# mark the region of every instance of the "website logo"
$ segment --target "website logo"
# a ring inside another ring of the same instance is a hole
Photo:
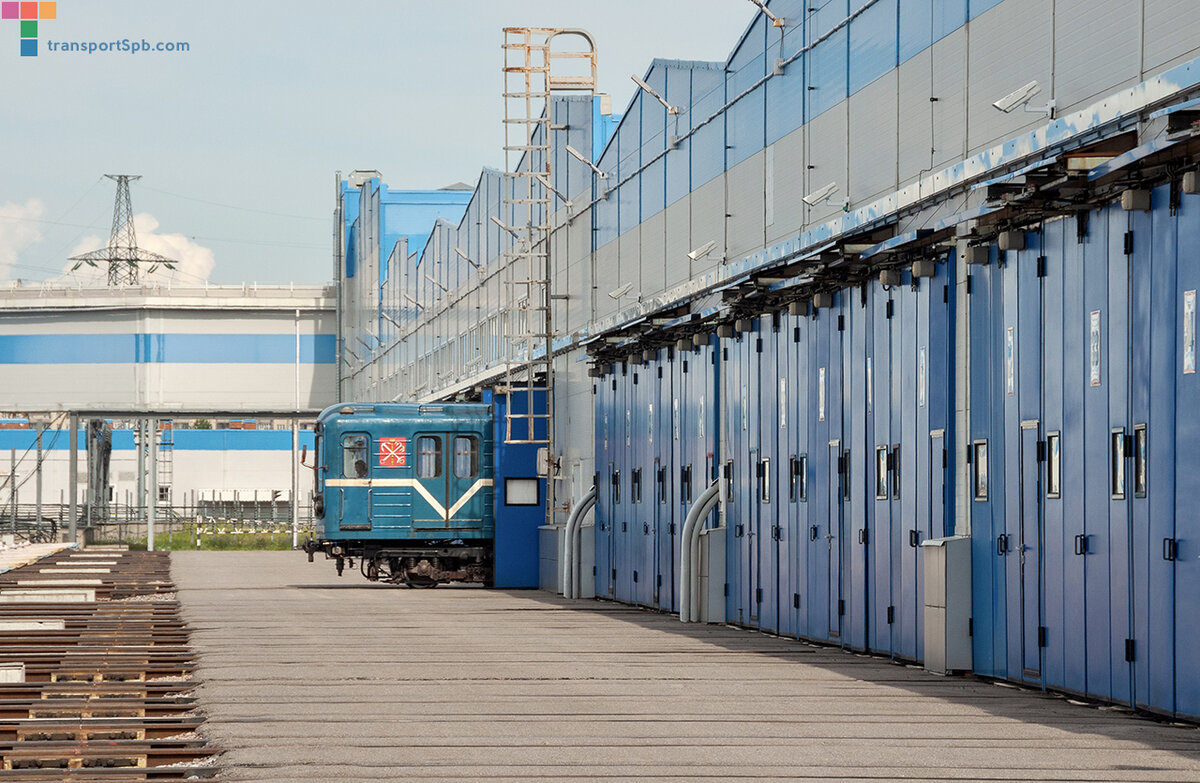
[[[24,57],[38,56],[39,22],[56,19],[56,2],[13,2],[5,1],[0,4],[0,19],[7,21],[11,20],[18,22],[20,37],[20,55]]]

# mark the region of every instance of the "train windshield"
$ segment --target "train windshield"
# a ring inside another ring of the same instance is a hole
[[[348,434],[342,438],[342,450],[343,478],[366,478],[368,473],[367,450],[367,436],[360,434]]]

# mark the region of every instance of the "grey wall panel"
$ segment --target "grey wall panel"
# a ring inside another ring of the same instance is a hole
[[[809,123],[807,138],[808,160],[812,167],[809,171],[805,193],[812,192],[831,182],[837,183],[838,189],[827,203],[821,203],[808,209],[808,223],[822,222],[841,212],[841,203],[847,194],[847,113],[845,101],[834,108],[824,113]]]
[[[690,260],[686,254],[693,249],[690,245],[691,233],[691,212],[690,197],[687,197],[668,207],[664,214],[664,285],[667,290],[688,281],[690,273]]]
[[[641,228],[640,259],[640,290],[643,297],[648,298],[661,293],[665,286],[665,213],[660,211],[644,222]]]
[[[916,177],[919,173],[932,167],[932,152],[935,148],[934,125],[934,114],[936,103],[941,103],[941,97],[933,95],[932,50],[926,50],[913,56],[898,67],[898,101],[897,105],[898,127],[898,180],[905,183]],[[930,97],[938,97],[939,101],[931,102]]]
[[[569,311],[568,328],[572,333],[583,329],[590,320],[592,311],[593,288],[591,248],[590,211],[578,215],[565,230],[567,240],[568,252],[571,264],[570,277],[572,284],[567,305]]]
[[[850,149],[848,194],[852,200],[852,205],[870,202],[876,197],[895,191],[897,184],[897,72],[893,70],[849,98],[850,130]]]
[[[1040,81],[1044,92],[1033,99],[1034,106],[1048,99],[1052,82],[1053,4],[1042,0],[1006,0],[1001,5],[971,22],[968,71],[971,86],[968,109],[968,148],[974,151],[1011,137],[1024,129],[1045,123],[1046,117],[1018,109],[1008,114],[998,111],[991,103],[1034,80]]]
[[[727,237],[729,258],[738,258],[761,250],[765,242],[764,233],[765,207],[764,152],[760,150],[727,172]]]
[[[967,122],[968,36],[966,28],[961,28],[933,44],[931,51],[931,63],[933,83],[933,97],[938,99],[933,105],[932,113],[933,129],[933,163],[936,170],[963,158],[967,153]],[[995,100],[997,96],[989,99],[988,103]]]
[[[1144,21],[1143,44],[1145,48],[1143,66],[1147,75],[1160,70],[1166,65],[1175,63],[1189,55],[1194,57],[1200,46],[1200,18],[1197,14],[1197,5],[1194,0],[1144,0]]]
[[[691,264],[691,272],[693,277],[714,267],[725,257],[725,191],[724,176],[720,176],[696,190],[691,197],[691,235],[690,248],[697,248],[711,241],[717,242],[714,250],[705,257]]]
[[[621,284],[619,264],[618,241],[613,241],[596,250],[594,271],[596,282],[594,317],[598,319],[603,318],[615,312],[617,308],[617,301],[609,296],[609,292],[616,290]]]
[[[1141,9],[1140,4],[1122,0],[1055,0],[1054,95],[1060,113],[1091,103],[1094,98],[1112,93],[1121,85],[1139,77]]]
[[[628,293],[621,296],[618,301],[618,307],[624,307],[636,301],[642,293],[640,288],[641,280],[641,234],[644,228],[639,225],[622,235],[617,243],[619,248],[619,275],[618,282],[614,289],[631,282],[633,286]]]
[[[768,244],[799,233],[804,226],[805,206],[802,199],[806,192],[805,143],[805,130],[801,128],[786,135],[773,145],[774,187],[773,222],[766,226],[766,240]]]

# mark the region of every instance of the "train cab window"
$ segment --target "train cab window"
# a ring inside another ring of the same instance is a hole
[[[436,478],[440,476],[442,471],[442,442],[440,436],[418,436],[416,443],[416,470],[418,478]]]
[[[473,478],[479,474],[479,440],[473,436],[455,436],[453,444],[454,452],[454,474],[456,478]]]
[[[368,474],[367,436],[359,434],[349,434],[342,437],[342,452],[343,478],[366,478]]]

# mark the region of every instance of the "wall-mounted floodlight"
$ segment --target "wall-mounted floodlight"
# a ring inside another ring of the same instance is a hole
[[[472,259],[463,251],[459,248],[456,247],[455,250],[456,254],[462,259],[473,266],[474,268],[479,269],[480,265]]]
[[[666,108],[669,115],[679,115],[679,109],[667,102],[665,98],[656,91],[647,83],[642,79],[636,75],[631,75],[631,79],[644,91],[657,100],[660,104]]]
[[[777,16],[767,8],[766,4],[760,0],[748,0],[758,7],[762,13],[770,19],[774,27],[781,28],[785,26],[785,19]]]
[[[421,310],[425,309],[424,305],[407,293],[403,293],[402,296],[413,305]]]
[[[832,182],[803,197],[802,199],[804,203],[811,207],[827,201],[838,189],[838,183]]]
[[[402,328],[402,325],[385,311],[381,311],[380,314],[383,318],[398,328]]]
[[[511,235],[516,240],[520,241],[522,238],[518,232],[501,221],[496,216],[491,216],[490,220],[502,229]]]
[[[1026,112],[1046,114],[1049,118],[1053,118],[1056,105],[1055,100],[1050,100],[1045,106],[1031,107],[1027,105],[1032,98],[1042,92],[1039,82],[1034,80],[993,103],[995,108],[1005,113],[1009,113],[1019,108],[1023,107]]]
[[[343,350],[350,355],[354,357],[354,359],[360,363],[362,363],[361,358],[356,354],[347,346],[343,346]],[[342,360],[345,360],[344,356]],[[348,366],[350,364],[347,362]]]
[[[714,241],[710,241],[690,251],[687,255],[692,261],[696,261],[708,255],[717,247],[717,243]]]
[[[424,273],[424,278],[437,287],[444,293],[448,292],[449,289],[433,277],[427,273]]]
[[[629,282],[618,288],[608,293],[608,295],[615,300],[619,299],[624,296],[630,293],[633,287],[633,283]]]
[[[608,179],[608,174],[597,167],[592,161],[568,144],[565,148],[568,153],[573,157],[589,166],[600,179]]]
[[[534,176],[548,191],[552,193],[560,199],[569,210],[573,205],[572,201],[556,189],[545,175],[539,173]]]

